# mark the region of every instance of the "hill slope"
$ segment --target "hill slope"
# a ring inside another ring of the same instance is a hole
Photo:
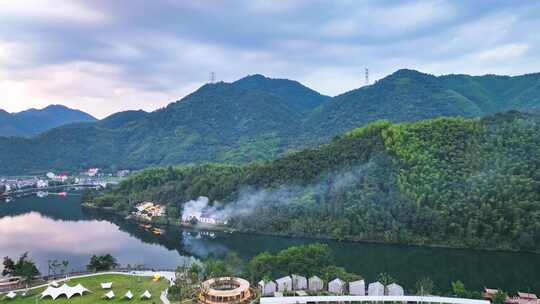
[[[141,168],[146,166],[212,161],[245,161],[274,158],[285,149],[285,138],[292,136],[290,132],[296,130],[307,112],[327,101],[329,97],[324,96],[294,81],[268,78],[255,74],[232,83],[207,84],[183,99],[154,112],[130,111],[118,113],[94,124],[74,124],[54,129],[31,139],[0,138],[0,173],[7,174],[23,171],[28,172],[42,172],[46,170],[66,170],[96,166],[103,168]],[[19,151],[25,151],[23,156]]]
[[[443,116],[477,117],[511,109],[528,110],[540,107],[540,73],[513,77],[488,75],[484,76],[452,75],[438,77],[411,70],[400,70],[374,84],[331,98],[322,95],[294,81],[283,79],[272,79],[259,75],[249,76],[232,83],[207,84],[181,100],[155,112],[131,111],[121,112],[95,123],[76,124],[55,129],[28,140],[0,138],[0,174],[30,173],[51,170],[72,170],[90,167],[98,167],[106,169],[127,168],[135,169],[150,166],[212,162],[238,163],[276,158],[286,152],[328,142],[332,137],[375,120],[386,119],[395,122],[412,121]]]
[[[445,118],[400,124],[380,121],[350,132],[325,145],[291,154],[266,163],[241,166],[215,165],[146,170],[128,179],[113,190],[94,198],[90,195],[86,199],[101,207],[112,207],[124,215],[137,201],[150,200],[167,204],[169,221],[176,222],[183,211],[196,208],[218,217],[229,217],[232,227],[245,231],[302,236],[344,239],[474,248],[514,249],[540,251],[540,115],[510,112],[481,119]],[[200,196],[209,197],[209,205],[202,199],[194,202]]]
[[[91,122],[96,121],[96,118],[82,111],[72,109],[59,105],[51,105],[41,109],[31,109],[16,113],[10,114],[0,109],[0,136],[8,136],[28,137],[33,136],[53,128],[63,125],[76,122]]]

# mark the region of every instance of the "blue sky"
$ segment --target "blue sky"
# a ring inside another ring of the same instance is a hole
[[[12,112],[57,103],[84,110],[100,118],[117,111],[131,109],[154,110],[186,95],[208,81],[210,72],[214,70],[217,79],[229,82],[250,74],[260,73],[270,77],[295,79],[322,93],[333,96],[364,85],[364,68],[369,67],[372,81],[401,68],[411,68],[434,74],[464,73],[477,75],[490,73],[515,75],[540,71],[540,1],[322,1],[251,1],[94,0],[89,1],[57,0],[19,0],[3,2],[0,14],[0,107]]]

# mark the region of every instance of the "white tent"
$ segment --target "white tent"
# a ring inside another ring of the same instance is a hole
[[[370,283],[368,286],[368,295],[371,296],[384,296],[384,285],[379,282],[373,282],[375,283]]]
[[[104,295],[105,298],[110,299],[114,298],[115,296],[114,292],[111,290],[105,294]]]
[[[292,278],[289,276],[285,276],[287,277],[283,277],[276,280],[277,286],[278,291],[282,292],[287,291],[292,291]]]
[[[393,283],[386,286],[387,294],[387,295],[392,296],[403,296],[404,294],[404,288],[399,285],[395,283]]]
[[[102,283],[100,284],[102,289],[111,289],[112,287],[112,282],[104,282],[106,283]]]
[[[15,292],[11,291],[5,296],[8,297],[10,299],[14,299],[17,295]]]
[[[266,282],[263,280],[261,280],[258,284],[260,289],[263,296],[268,296],[273,295],[276,290],[277,290],[277,286],[275,282],[271,281]]]
[[[54,280],[48,285],[55,287],[59,287],[59,283],[55,280]]]
[[[151,298],[151,294],[148,290],[144,290],[146,291],[142,294],[141,294],[140,298],[143,299],[149,299]]]
[[[64,295],[69,299],[74,295],[78,294],[78,295],[82,296],[84,292],[88,292],[90,291],[80,284],[77,285],[73,287],[68,286],[67,284],[63,284],[62,286],[57,288],[49,286],[42,292],[42,294],[41,298],[47,297],[49,296],[54,300],[59,297],[59,296]]]
[[[330,293],[337,294],[342,294],[344,293],[345,285],[346,283],[340,279],[338,278],[336,278],[328,283],[328,290]]]
[[[307,289],[307,278],[299,275],[294,274],[290,277],[292,277],[293,289],[296,290],[303,290]]]
[[[129,290],[125,293],[124,298],[129,299],[131,300],[133,297],[133,295],[131,291]]]
[[[319,291],[323,290],[324,286],[324,282],[320,278],[316,276],[312,276],[308,281],[309,285],[309,290],[312,291]]]
[[[365,281],[363,280],[356,280],[358,281],[350,282],[349,285],[349,291],[350,295],[363,296],[365,295]]]

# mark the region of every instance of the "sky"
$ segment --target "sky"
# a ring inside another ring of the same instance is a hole
[[[268,77],[294,79],[324,94],[334,96],[364,85],[364,68],[369,68],[371,82],[402,68],[409,68],[436,75],[458,73],[478,75],[489,74],[513,75],[540,72],[540,1],[385,1],[338,0],[334,1],[300,0],[266,1],[142,0],[18,0],[2,2],[0,12],[0,108],[12,112],[54,104],[60,104],[79,109],[101,118],[118,111],[134,109],[154,110],[180,99],[208,81],[210,73],[215,72],[216,80],[230,82],[251,74],[262,74]]]

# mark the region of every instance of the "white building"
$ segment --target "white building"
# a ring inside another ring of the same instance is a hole
[[[345,293],[345,282],[338,278],[336,278],[328,283],[328,291],[331,293],[340,295]]]
[[[365,286],[365,281],[363,280],[356,280],[358,281],[350,282],[349,285],[349,293],[350,295],[361,296],[365,296],[365,291],[366,293]]]
[[[322,279],[316,276],[311,276],[308,281],[309,285],[309,290],[312,291],[322,291],[324,287],[324,283]]]
[[[292,291],[293,288],[292,283],[292,278],[289,276],[285,276],[287,277],[283,277],[276,280],[277,286],[277,290],[280,292],[288,291]]]
[[[261,294],[264,296],[272,296],[277,291],[277,287],[276,283],[272,281],[269,281],[265,282],[264,280],[261,280],[258,284],[261,291]]]
[[[49,184],[47,180],[40,180],[42,179],[38,180],[36,184],[37,188],[44,188],[48,187]]]
[[[392,296],[403,296],[404,294],[404,288],[399,285],[395,283],[393,283],[386,286],[387,295]]]
[[[292,277],[293,289],[296,290],[306,290],[308,286],[306,277],[294,274],[290,277]]]
[[[375,283],[370,283],[368,286],[368,296],[384,296],[384,292],[385,288],[384,285],[379,282],[373,282]]]

